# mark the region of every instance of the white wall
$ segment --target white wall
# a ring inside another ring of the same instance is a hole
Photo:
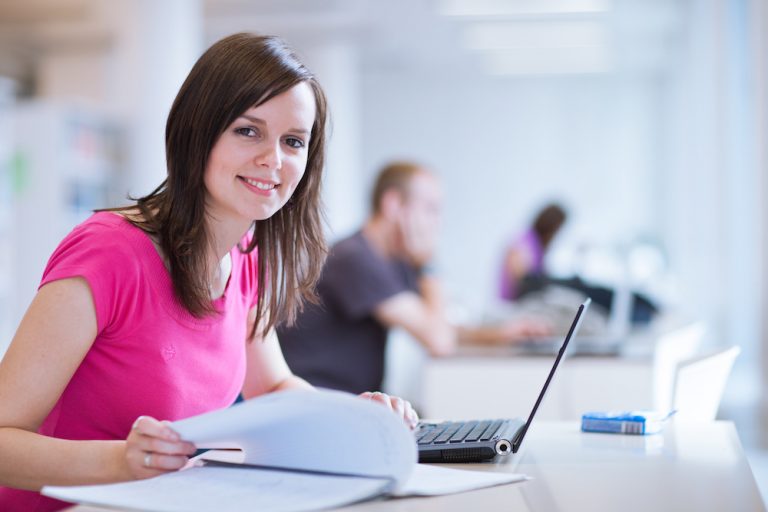
[[[334,240],[357,228],[365,214],[363,205],[364,187],[360,166],[361,150],[360,122],[361,118],[359,55],[356,46],[342,37],[299,47],[300,56],[322,84],[329,106],[329,121],[327,133],[326,169],[323,179],[322,196],[328,223],[328,239]]]
[[[680,55],[665,96],[665,167],[669,176],[662,191],[665,195],[665,236],[686,304],[690,310],[709,324],[711,345],[740,345],[743,350],[736,364],[724,402],[736,408],[755,404],[760,392],[757,360],[761,311],[760,286],[760,215],[762,172],[758,157],[759,147],[765,143],[757,135],[755,100],[757,96],[755,68],[750,62],[753,50],[747,0],[708,0],[691,3],[688,13],[689,30],[685,32]]]
[[[760,218],[756,224],[756,238],[761,245],[757,248],[761,264],[755,280],[759,283],[761,290],[758,306],[760,313],[764,312],[768,299],[768,235],[765,230],[768,225],[768,205],[765,201],[768,197],[768,148],[764,142],[768,136],[768,65],[766,61],[768,57],[768,6],[758,0],[754,0],[751,4],[751,35],[752,49],[751,53],[752,69],[754,69],[752,97],[755,104],[755,112],[753,140],[757,142],[756,147],[756,157],[758,176],[756,187],[760,195]],[[760,409],[762,444],[763,448],[768,446],[768,428],[763,427],[768,424],[768,315],[760,314],[760,344],[757,351],[761,359],[759,386],[761,394],[761,405]]]
[[[135,198],[144,195],[155,189],[166,176],[165,143],[165,122],[175,96],[194,63],[203,51],[203,0],[120,0],[107,3],[99,3],[106,22],[112,27],[114,42],[110,50],[106,84],[108,101],[104,106],[107,111],[115,113],[123,123],[125,131],[126,166],[121,186]]]

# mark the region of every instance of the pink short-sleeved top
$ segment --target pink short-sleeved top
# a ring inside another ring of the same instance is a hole
[[[142,414],[172,421],[228,406],[235,400],[242,387],[245,374],[245,345],[248,313],[257,301],[257,261],[255,252],[243,255],[236,247],[231,251],[232,271],[223,296],[213,302],[218,314],[201,319],[193,317],[175,298],[170,275],[148,235],[120,216],[101,211],[79,225],[64,239],[50,258],[40,286],[57,280],[79,276],[85,278],[91,289],[96,311],[98,331],[92,346],[39,430],[42,435],[71,440],[117,440],[126,438],[135,419]],[[32,492],[0,488],[0,511],[46,511],[57,510],[68,505]]]

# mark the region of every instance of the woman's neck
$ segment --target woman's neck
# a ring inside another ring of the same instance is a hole
[[[232,264],[230,253],[233,248],[239,243],[252,224],[228,222],[214,219],[210,216],[206,219],[209,239],[208,260],[208,267],[212,275],[209,278],[211,298],[216,299],[223,295],[231,272]]]
[[[209,216],[206,220],[209,240],[209,262],[214,263],[220,262],[241,240],[251,227],[252,223],[237,223],[217,220]]]

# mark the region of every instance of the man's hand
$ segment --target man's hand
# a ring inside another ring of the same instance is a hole
[[[459,341],[466,344],[508,345],[526,340],[540,338],[553,335],[553,330],[551,324],[542,318],[534,317],[522,317],[497,324],[474,327],[459,327]]]
[[[544,337],[553,335],[553,330],[551,324],[545,320],[533,317],[524,317],[512,321],[508,321],[498,326],[500,337],[512,342],[519,340]]]

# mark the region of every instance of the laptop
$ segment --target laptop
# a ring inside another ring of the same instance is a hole
[[[601,327],[596,318],[586,315],[584,331],[589,329],[590,333],[581,335],[571,343],[569,351],[570,355],[587,356],[618,356],[624,349],[631,325],[631,310],[622,298],[617,296],[617,300],[614,300],[606,318],[605,326]],[[551,356],[557,353],[562,343],[562,337],[547,336],[526,340],[516,345],[516,348],[526,355],[538,355]],[[594,310],[591,314],[597,314]]]
[[[570,341],[576,334],[591,300],[587,298],[579,307],[530,414],[525,422],[521,418],[486,420],[431,422],[420,421],[415,431],[420,462],[479,462],[493,459],[498,456],[507,456],[518,452],[527,431],[543,399]]]

